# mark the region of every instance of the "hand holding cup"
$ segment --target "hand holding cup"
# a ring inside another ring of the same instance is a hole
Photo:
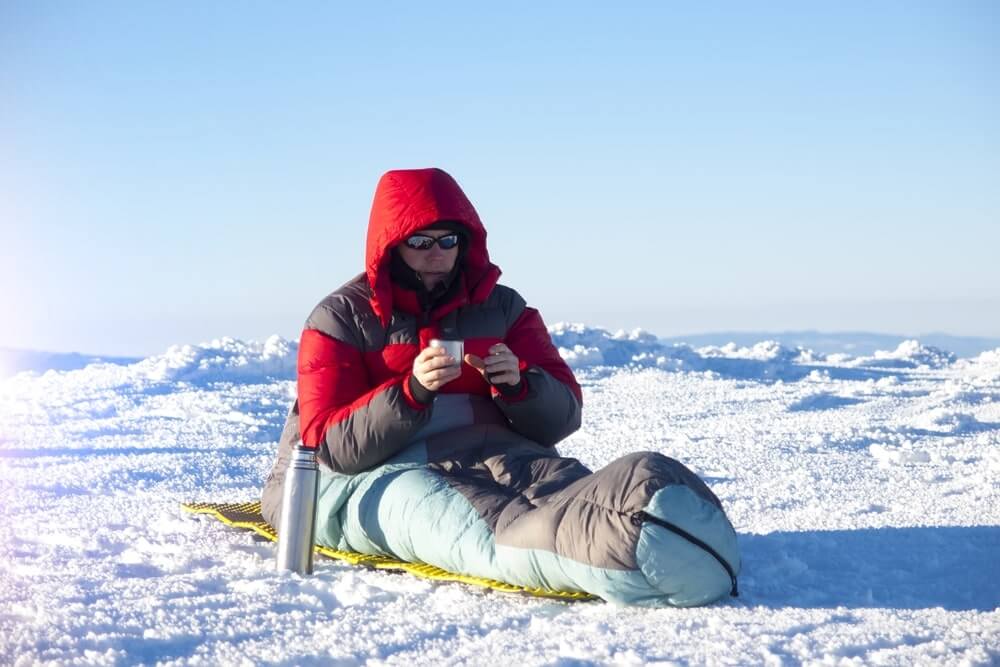
[[[461,363],[463,348],[463,341],[446,341],[434,339],[430,341],[429,346],[421,351],[414,360],[412,370],[413,376],[422,386],[431,391],[437,391],[445,384],[455,379],[461,375]]]
[[[519,359],[504,343],[499,343],[489,347],[489,354],[484,358],[469,354],[465,354],[465,362],[478,369],[488,383],[495,385],[500,384],[515,386],[521,382]]]

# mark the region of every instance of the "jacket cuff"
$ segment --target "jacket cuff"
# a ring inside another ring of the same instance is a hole
[[[403,384],[403,394],[409,404],[415,409],[423,409],[430,405],[436,396],[437,392],[428,389],[421,385],[412,374],[407,375],[407,380]]]
[[[498,397],[502,398],[505,402],[515,402],[520,401],[527,397],[528,391],[528,384],[523,375],[517,385],[502,384],[498,385],[491,385],[491,393],[494,398]]]

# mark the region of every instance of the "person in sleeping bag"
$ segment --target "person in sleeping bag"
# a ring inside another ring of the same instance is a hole
[[[575,459],[560,456],[555,446],[581,426],[582,392],[576,379],[552,342],[541,316],[514,289],[497,283],[502,271],[489,258],[486,231],[472,203],[449,173],[431,168],[388,171],[377,184],[368,225],[364,271],[324,298],[307,318],[299,345],[297,390],[262,497],[262,514],[271,525],[279,526],[283,483],[291,452],[299,440],[318,449],[320,473],[316,526],[316,542],[340,550],[383,555],[522,586],[590,593],[618,603],[687,606],[704,604],[735,592],[740,564],[736,536],[715,494],[692,472],[675,460],[654,452],[629,453],[594,473]]]

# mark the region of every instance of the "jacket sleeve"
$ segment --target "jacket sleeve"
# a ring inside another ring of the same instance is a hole
[[[578,429],[581,424],[582,392],[570,368],[560,356],[549,335],[541,316],[536,309],[526,307],[508,331],[504,342],[519,359],[523,384],[520,392],[514,395],[505,395],[492,387],[494,401],[516,431],[540,444],[552,446]]]
[[[307,446],[325,447],[334,471],[350,474],[360,472],[384,461],[405,447],[419,428],[429,419],[431,410],[413,396],[409,389],[409,374],[392,379],[374,387],[370,386],[367,372],[360,350],[355,346],[315,329],[306,329],[302,334],[298,357],[298,399],[302,439]]]

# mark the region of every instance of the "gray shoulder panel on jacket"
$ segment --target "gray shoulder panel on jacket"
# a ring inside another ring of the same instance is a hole
[[[370,292],[365,274],[361,274],[324,298],[313,310],[307,319],[304,328],[319,331],[333,338],[362,350],[370,348],[373,341],[377,339],[382,328],[370,305],[369,298]]]

